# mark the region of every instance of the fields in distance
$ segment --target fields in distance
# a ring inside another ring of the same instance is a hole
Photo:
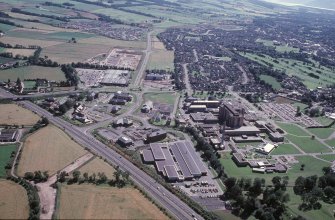
[[[83,184],[81,185],[62,185],[61,190],[59,212],[56,216],[60,219],[168,219],[158,208],[149,201],[137,190],[133,188],[124,188],[106,187]]]
[[[90,177],[93,173],[98,174],[100,171],[100,173],[104,173],[107,177],[109,179],[113,179],[113,175],[115,170],[112,166],[105,162],[101,159],[97,158],[94,158],[94,159],[78,169],[81,173],[82,174],[86,172],[87,172]]]
[[[15,104],[1,104],[0,107],[0,124],[17,125],[32,125],[36,123],[39,119],[39,116],[38,116],[30,111]]]
[[[29,213],[29,207],[27,194],[25,189],[21,186],[13,182],[5,180],[0,180],[0,218],[3,219],[28,219]]]
[[[27,138],[24,143],[23,150],[19,164],[18,169],[18,175],[23,176],[27,172],[33,172],[39,170],[44,171],[48,171],[50,175],[54,174],[59,170],[63,168],[81,156],[85,154],[85,150],[75,142],[61,130],[54,126],[50,125],[46,127],[42,128]]]

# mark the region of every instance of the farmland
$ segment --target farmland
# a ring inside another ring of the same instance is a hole
[[[13,54],[13,56],[20,55],[26,56],[30,56],[33,55],[33,54],[35,50],[29,49],[15,49],[9,48],[11,49],[6,49],[5,53],[6,52],[9,52]]]
[[[103,173],[107,176],[108,179],[113,179],[114,169],[112,166],[102,160],[103,159],[94,158],[94,159],[78,169],[82,174],[86,172],[87,172],[89,176],[95,173],[97,174],[98,172]]]
[[[20,45],[26,46],[33,45],[37,45],[43,48],[44,47],[60,44],[64,43],[59,41],[43,40],[32,39],[21,37],[13,37],[5,36],[1,38],[1,42],[13,45],[19,44]]]
[[[15,144],[9,144],[5,145],[0,145],[0,177],[5,177],[6,175],[5,167],[10,160],[10,157],[13,151],[16,151],[17,145]]]
[[[21,107],[15,104],[1,104],[0,107],[0,124],[17,125],[32,125],[36,123],[39,119],[39,117],[28,110]]]
[[[28,171],[32,172],[38,170],[47,171],[51,174],[53,174],[84,154],[85,154],[85,150],[80,146],[72,140],[61,130],[53,126],[49,125],[49,126],[43,128],[34,133],[26,139],[24,143],[22,155],[19,164],[18,169],[18,173],[21,177]]]
[[[77,42],[84,44],[90,44],[99,46],[102,45],[112,47],[116,47],[133,48],[144,49],[146,46],[146,42],[142,41],[126,41],[113,39],[105,37],[97,36],[99,37],[94,37],[82,39],[81,39]]]
[[[174,68],[174,53],[173,51],[163,50],[154,50],[154,51],[150,56],[150,57],[147,69],[160,69],[173,70]]]
[[[144,197],[140,192],[133,188],[122,188],[106,187],[81,184],[83,185],[62,185],[61,189],[59,213],[57,213],[59,219],[168,219],[161,211]]]
[[[16,81],[18,77],[22,80],[27,79],[38,79],[36,78],[44,79],[42,78],[52,81],[65,81],[66,79],[64,74],[61,70],[60,68],[45,67],[37,66],[26,66],[24,67],[14,68],[3,70],[0,71],[0,80],[5,81],[9,79],[12,81]]]
[[[19,185],[13,182],[5,180],[0,180],[0,195],[1,193],[0,202],[0,218],[3,219],[28,219],[29,213],[29,207],[27,194],[25,189]]]

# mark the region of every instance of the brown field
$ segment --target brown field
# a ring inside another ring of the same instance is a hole
[[[58,216],[59,219],[169,219],[158,208],[149,201],[137,190],[133,188],[127,188],[103,187],[84,184],[86,185],[64,185],[61,187],[60,204]]]
[[[33,45],[37,45],[43,48],[44,47],[53,46],[58,44],[62,44],[63,42],[54,41],[40,40],[25,38],[13,37],[5,36],[1,38],[1,42],[13,45],[18,44],[25,46]]]
[[[154,37],[153,40],[153,48],[156,49],[161,50],[165,50],[166,49],[163,43],[156,37]]]
[[[140,41],[126,41],[113,39],[105,37],[100,37],[100,36],[98,37],[94,37],[82,39],[79,40],[79,43],[91,44],[98,45],[103,45],[111,47],[119,47],[132,48],[145,49],[146,47],[146,42]]]
[[[29,207],[27,194],[24,188],[19,185],[14,183],[15,182],[4,180],[0,180],[0,219],[28,219],[29,213]]]
[[[26,56],[30,56],[33,55],[35,50],[31,49],[18,49],[8,48],[4,51],[7,52],[9,52],[13,54],[13,56],[20,55]]]
[[[154,50],[152,54],[150,56],[149,62],[147,68],[148,69],[168,69],[173,70],[174,68],[174,53],[173,51],[163,50]]]
[[[38,20],[41,18],[37,16],[28,15],[20,14],[21,13],[6,12],[8,15],[14,18],[25,19],[25,20],[30,19],[34,19]]]
[[[54,126],[50,125],[39,130],[27,138],[24,143],[22,155],[19,163],[18,170],[18,175],[23,176],[26,172],[30,171],[31,172],[39,170],[44,171],[48,171],[50,175],[55,174],[59,170],[63,168],[68,165],[75,160],[86,153],[86,152],[82,147],[72,140],[61,130]]]
[[[39,119],[39,116],[38,116],[30,111],[15,104],[1,104],[0,107],[0,124],[6,124],[11,125],[15,124],[16,125],[32,125],[36,123]]]
[[[100,173],[104,172],[108,179],[113,179],[114,168],[110,165],[102,160],[103,159],[95,158],[93,160],[83,166],[78,169],[81,173],[82,174],[86,172],[87,172],[89,176],[93,174],[93,173],[98,174],[99,171]]]
[[[106,53],[110,49],[108,46],[100,44],[88,44],[78,43],[74,44],[70,43],[64,43],[62,44],[48,47],[43,49],[41,55],[42,56],[47,56],[52,60],[62,64],[67,63],[76,62],[80,62],[88,59],[98,54],[102,53]]]

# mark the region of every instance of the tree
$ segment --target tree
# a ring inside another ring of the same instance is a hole
[[[300,170],[303,171],[305,167],[305,164],[301,164],[301,166]]]
[[[81,172],[79,171],[74,171],[72,174],[73,177],[72,180],[74,183],[78,182]]]
[[[300,106],[297,106],[296,115],[298,117],[300,117],[302,113],[301,114],[301,110]]]

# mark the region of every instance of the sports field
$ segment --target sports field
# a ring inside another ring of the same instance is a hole
[[[0,145],[0,177],[4,177],[6,176],[6,172],[5,167],[10,160],[10,155],[11,157],[12,152],[16,151],[17,145],[15,144],[7,144],[3,145]]]
[[[32,66],[23,66],[25,67],[14,68],[3,70],[0,71],[0,80],[5,81],[9,79],[12,81],[16,81],[18,77],[22,80],[25,79],[31,79],[44,78],[51,81],[65,81],[66,79],[64,74],[59,67],[52,67]]]
[[[35,114],[30,111],[15,104],[1,104],[0,107],[0,124],[17,125],[34,125],[39,119],[39,117]]]
[[[29,215],[29,207],[27,194],[25,189],[19,185],[11,181],[5,180],[0,180],[0,218],[3,219],[28,219]]]
[[[113,179],[113,175],[115,170],[112,166],[105,162],[101,159],[97,158],[94,158],[94,159],[78,169],[81,173],[82,174],[86,172],[87,172],[89,176],[93,174],[93,173],[98,174],[100,171],[100,173],[104,173],[107,177],[109,179]]]
[[[106,187],[83,184],[81,185],[62,185],[61,189],[60,202],[58,217],[60,219],[168,219],[158,208],[149,201],[137,190],[133,188],[124,188]]]
[[[54,174],[54,173],[68,165],[76,159],[85,154],[85,150],[75,142],[61,130],[51,125],[49,125],[41,129],[34,133],[26,139],[24,143],[22,155],[19,163],[18,170],[18,175],[23,176],[27,172],[33,172],[39,170],[44,171],[48,171],[50,175]]]

